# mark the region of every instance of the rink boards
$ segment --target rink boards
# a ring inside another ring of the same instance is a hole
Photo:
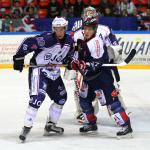
[[[125,59],[132,49],[136,49],[137,51],[136,55],[133,59],[130,64],[119,68],[124,69],[150,69],[150,31],[125,31],[117,32],[119,31],[113,33],[115,33],[116,34],[119,44],[122,45],[123,49],[123,59],[124,57]],[[3,32],[5,33],[0,33],[0,68],[12,68],[12,57],[16,52],[18,47],[25,37],[34,36],[40,33],[41,32],[27,33],[29,32],[24,33],[24,32],[9,33]],[[31,59],[32,54],[30,54],[26,56],[25,63],[28,64],[29,62],[30,57]]]

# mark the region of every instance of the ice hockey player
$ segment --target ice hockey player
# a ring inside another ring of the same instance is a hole
[[[104,44],[107,49],[109,57],[109,62],[112,63],[118,63],[121,61],[122,57],[122,48],[118,43],[116,36],[114,35],[109,27],[99,24],[97,29],[96,31],[96,35],[100,37],[104,43]],[[81,42],[79,41],[84,39],[84,32],[82,29],[82,22],[83,22],[88,19],[93,18],[97,19],[98,22],[99,18],[99,14],[96,11],[96,9],[90,6],[83,10],[82,19],[82,20],[75,22],[75,23],[72,30],[73,30],[74,34],[73,36],[75,43],[77,43]],[[77,70],[76,74],[75,83],[75,91],[74,95],[75,95],[74,101],[75,99],[76,109],[76,118],[80,123],[84,122],[84,117],[82,113],[82,110],[79,104],[79,98],[78,94],[79,94],[80,87],[82,80],[82,76]],[[111,70],[113,74],[114,80],[114,84],[119,94],[119,99],[121,102],[122,106],[126,109],[125,105],[120,94],[120,91],[118,82],[120,81],[120,76],[117,67],[112,67]],[[98,102],[97,97],[93,102],[95,113],[98,113],[99,108],[98,106]],[[105,100],[105,98],[102,91],[101,101]],[[109,111],[109,114],[113,113]],[[69,74],[67,71],[66,72]]]
[[[85,119],[86,121],[83,126],[78,130],[82,133],[85,133],[93,131],[95,131],[98,129],[97,124],[97,118],[95,114],[94,113],[94,109],[92,105],[92,102],[96,96],[100,100],[101,96],[102,91],[106,99],[103,101],[103,105],[106,105],[111,112],[113,112],[113,117],[118,125],[122,127],[121,131],[117,132],[117,136],[121,136],[126,135],[133,132],[132,131],[132,130],[129,117],[126,113],[119,100],[118,96],[118,92],[115,87],[114,85],[114,81],[112,73],[110,68],[108,67],[102,67],[102,64],[107,63],[109,63],[109,59],[107,50],[106,49],[105,44],[102,38],[99,37],[96,33],[98,26],[98,22],[96,18],[88,18],[87,20],[83,22],[83,26],[84,38],[80,45],[81,45],[79,52],[79,56],[78,61],[73,61],[71,67],[75,70],[79,70],[80,72],[83,76],[83,80],[81,89],[79,95],[80,93],[80,105],[84,114]]]
[[[53,102],[49,109],[49,113],[46,124],[44,130],[45,134],[48,134],[49,132],[62,133],[64,132],[64,128],[56,126],[62,111],[64,105],[67,99],[67,95],[66,90],[64,84],[60,75],[60,65],[53,66],[52,64],[63,64],[72,58],[74,51],[74,42],[71,36],[66,33],[68,22],[65,18],[60,17],[56,17],[52,23],[52,29],[53,33],[44,33],[40,35],[33,37],[26,38],[23,42],[19,47],[17,52],[13,57],[14,66],[13,64],[14,69],[22,72],[24,64],[24,59],[27,54],[31,52],[34,52],[33,56],[30,61],[31,65],[36,67],[29,67],[29,88],[30,92],[29,93],[30,99],[28,107],[25,116],[24,122],[24,126],[20,135],[19,138],[21,141],[25,141],[27,136],[30,131],[32,127],[37,114],[38,110],[45,98],[47,93],[49,97]],[[41,64],[46,66],[44,67],[37,67]]]

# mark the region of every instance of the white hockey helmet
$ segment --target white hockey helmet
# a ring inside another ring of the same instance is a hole
[[[68,21],[63,17],[55,17],[52,23],[52,31],[54,31],[54,27],[65,27],[66,31],[68,26]]]

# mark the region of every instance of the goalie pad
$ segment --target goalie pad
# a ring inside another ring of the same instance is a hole
[[[68,70],[66,67],[65,69],[63,77],[64,75],[64,79],[69,80],[75,80],[76,76],[76,71],[74,70]]]
[[[107,47],[108,49],[108,54],[110,62],[112,59],[114,63],[120,63],[122,59],[122,47],[119,45],[111,45]]]

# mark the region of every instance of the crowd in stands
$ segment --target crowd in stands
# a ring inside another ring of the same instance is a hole
[[[5,24],[9,27],[5,27],[5,31],[13,31],[13,28],[11,28],[14,24],[18,27],[18,31],[23,30],[25,29],[21,29],[22,24],[23,25],[30,24],[33,24],[32,23],[33,19],[38,18],[53,18],[56,16],[63,16],[67,18],[72,17],[81,17],[81,14],[84,8],[90,5],[96,8],[100,15],[101,16],[118,17],[135,16],[137,17],[140,23],[141,27],[139,27],[143,30],[144,30],[148,29],[143,25],[143,21],[148,20],[149,22],[150,18],[150,0],[0,0],[0,20],[4,20],[0,22],[1,25],[5,20]],[[34,30],[34,26],[32,25],[31,30]]]

